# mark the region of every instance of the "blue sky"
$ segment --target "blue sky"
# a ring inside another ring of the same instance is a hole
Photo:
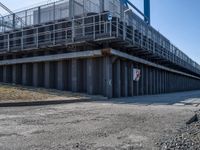
[[[181,50],[187,54],[187,55],[200,64],[200,0],[150,0],[151,2],[151,23],[154,28],[158,30],[164,35]],[[29,6],[30,7],[31,5],[39,3],[44,2],[44,0],[1,0],[1,2],[7,6],[12,10],[15,10]],[[143,0],[132,0],[133,3],[139,8],[143,11]],[[50,1],[52,0],[48,0],[46,1]]]

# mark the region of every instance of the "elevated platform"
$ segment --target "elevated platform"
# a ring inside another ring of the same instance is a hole
[[[156,94],[181,91],[190,90],[195,90],[200,88],[200,66],[177,48],[166,38],[152,27],[148,25],[139,17],[131,11],[126,16],[124,13],[125,8],[120,5],[119,0],[106,1],[102,0],[97,0],[93,1],[87,0],[83,2],[76,0],[64,0],[61,1],[23,11],[12,15],[3,17],[4,21],[7,18],[13,18],[12,22],[14,27],[12,29],[5,27],[0,34],[0,82],[10,83],[49,88],[102,95],[110,98],[115,97],[121,97]],[[133,70],[138,68],[141,72],[141,78],[138,82],[133,80]],[[25,24],[16,23],[13,15],[21,16]],[[103,1],[107,3],[106,5],[102,4]],[[108,9],[113,7],[113,11]]]
[[[16,30],[12,30],[8,32],[0,33],[0,52],[1,56],[7,55],[11,55],[15,53],[31,53],[37,53],[37,51],[45,51],[45,49],[55,50],[58,49],[68,49],[68,47],[81,47],[80,51],[85,49],[84,48],[111,48],[119,49],[128,53],[157,63],[168,67],[196,75],[200,75],[200,71],[197,64],[175,47],[164,37],[159,33],[151,27],[145,24],[140,18],[133,14],[132,17],[132,20],[137,23],[129,25],[125,22],[121,21],[119,17],[113,17],[109,21],[110,12],[107,12],[98,14],[94,13],[88,13],[87,16],[75,19],[66,19],[58,20],[54,22],[47,22],[43,24],[39,24],[34,26],[28,26],[24,28]]]

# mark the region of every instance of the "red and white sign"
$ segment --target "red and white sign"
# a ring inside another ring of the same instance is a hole
[[[141,75],[141,71],[139,69],[133,68],[133,80],[138,82],[140,79]]]

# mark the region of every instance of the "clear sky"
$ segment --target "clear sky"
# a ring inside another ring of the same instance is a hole
[[[196,61],[200,64],[200,0],[150,0],[151,2],[151,23],[154,28],[158,30],[164,35],[181,50],[186,53],[189,57]],[[29,6],[30,7],[31,5],[39,3],[44,2],[44,0],[2,0],[0,1],[12,10],[15,10]],[[135,5],[143,11],[143,0],[131,0]],[[53,0],[46,0],[46,2],[51,1]]]

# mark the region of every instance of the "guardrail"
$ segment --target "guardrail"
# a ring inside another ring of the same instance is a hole
[[[110,14],[109,12],[104,12],[106,13],[94,14],[92,15],[70,20],[65,19],[38,25],[24,28],[7,32],[0,34],[0,52],[13,52],[26,50],[31,49],[35,49],[51,47],[62,45],[67,45],[79,43],[83,43],[87,41],[94,41],[92,42],[109,39],[116,41],[116,40],[123,41],[127,42],[129,47],[134,47],[136,46],[149,52],[168,61],[192,71],[196,73],[200,74],[200,68],[198,64],[193,61],[186,55],[177,48],[168,40],[153,28],[145,24],[140,18],[133,14],[129,20],[122,21],[118,18],[113,16],[111,20],[107,19]]]

